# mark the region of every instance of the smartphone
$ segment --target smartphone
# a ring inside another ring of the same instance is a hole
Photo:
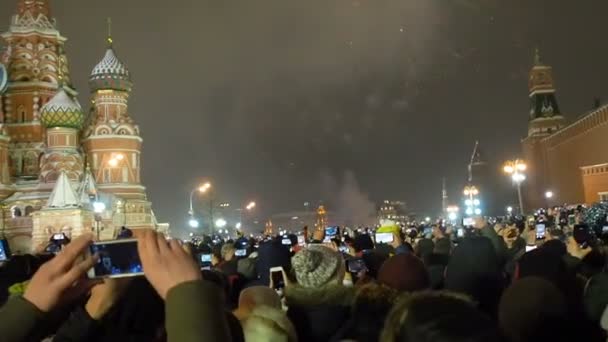
[[[367,270],[367,268],[363,259],[351,259],[346,261],[347,270],[351,273],[358,273],[363,270]]]
[[[105,241],[95,243],[88,247],[91,254],[98,254],[98,262],[88,272],[89,278],[113,278],[130,277],[143,275],[143,270],[138,252],[136,239],[127,239],[123,240]]]
[[[457,231],[457,237],[460,238],[464,238],[465,234],[465,229],[463,228],[459,228]]]
[[[285,273],[283,269],[284,268],[280,266],[278,267],[272,267],[270,270],[270,274],[273,286],[273,289],[278,292],[276,293],[282,294],[282,292],[285,287],[286,282],[285,277]]]
[[[603,226],[602,229],[602,233],[604,234],[608,234],[608,226]]]
[[[545,238],[546,227],[545,224],[536,224],[536,238],[537,240],[541,240]]]
[[[305,236],[303,235],[298,235],[297,238],[298,239],[298,243],[300,246],[304,246],[305,244]]]
[[[282,245],[291,246],[291,239],[287,238],[283,238],[282,241]]]
[[[474,219],[472,218],[463,218],[463,226],[467,227],[475,225],[474,224]]]
[[[202,263],[211,263],[212,261],[212,255],[210,254],[200,254],[199,259],[201,264]]]
[[[338,233],[338,228],[336,227],[329,227],[325,228],[325,238],[323,242],[330,242]]]
[[[247,255],[247,250],[245,249],[237,249],[235,252],[235,256],[239,257],[243,257]]]
[[[340,245],[339,250],[342,253],[346,253],[346,255],[349,251],[348,246],[341,246]]]
[[[8,241],[6,239],[2,239],[1,241],[0,239],[0,262],[5,261],[6,261],[10,258],[10,254],[8,245]]]
[[[428,236],[432,235],[433,231],[433,228],[431,227],[426,227],[425,229],[424,227],[423,234],[425,237]]]
[[[527,252],[531,251],[537,248],[537,246],[535,245],[526,245],[525,250]]]
[[[389,244],[393,242],[393,233],[376,233],[375,235],[376,243],[382,243]]]
[[[54,234],[52,238],[52,240],[63,240],[65,239],[65,235],[61,233],[57,234]]]

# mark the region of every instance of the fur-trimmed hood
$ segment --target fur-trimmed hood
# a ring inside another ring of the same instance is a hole
[[[307,288],[296,285],[289,286],[285,288],[285,295],[287,306],[299,306],[304,307],[324,305],[331,306],[345,306],[350,307],[354,301],[355,293],[355,289],[352,287],[347,287],[342,285],[332,284],[317,288]]]
[[[267,306],[261,306],[256,307],[242,324],[246,341],[251,342],[264,342],[268,341],[287,342],[297,342],[297,335],[294,326],[282,310]]]

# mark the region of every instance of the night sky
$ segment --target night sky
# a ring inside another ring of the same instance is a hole
[[[87,75],[104,54],[105,17],[112,17],[115,52],[130,68],[135,85],[130,102],[131,115],[140,126],[144,142],[142,177],[158,218],[178,228],[186,219],[188,191],[203,178],[212,180],[218,199],[235,202],[257,200],[259,217],[286,210],[301,209],[303,202],[329,201],[336,210],[338,199],[354,197],[353,211],[368,200],[403,199],[420,212],[433,213],[441,208],[441,177],[447,177],[452,200],[459,194],[466,178],[466,167],[475,139],[479,139],[486,157],[496,162],[520,155],[519,139],[526,134],[528,112],[527,81],[535,46],[540,48],[543,61],[554,68],[561,110],[571,121],[592,108],[594,96],[608,101],[608,48],[605,24],[608,2],[604,0],[331,0],[196,0],[107,0],[101,1],[55,0],[52,8],[62,34],[68,38],[67,49],[71,72],[82,103],[88,103]],[[4,32],[17,0],[0,1],[0,27]]]

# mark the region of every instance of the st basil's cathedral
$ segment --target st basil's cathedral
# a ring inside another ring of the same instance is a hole
[[[116,55],[109,35],[105,54],[90,74],[91,107],[87,114],[76,98],[77,93],[72,84],[65,47],[66,40],[57,29],[48,0],[17,0],[17,8],[7,32],[0,35],[4,49],[0,54],[0,236],[6,238],[13,252],[27,253],[48,242],[52,235],[62,233],[71,238],[87,232],[95,233],[99,239],[113,239],[122,225],[132,229],[151,228],[168,233],[168,225],[157,223],[140,177],[142,140],[138,126],[129,114],[128,101],[133,84],[129,71]]]

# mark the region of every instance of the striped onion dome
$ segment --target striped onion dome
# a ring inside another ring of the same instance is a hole
[[[66,127],[78,129],[82,127],[84,120],[84,114],[79,103],[70,97],[63,88],[60,88],[56,95],[47,103],[41,108],[41,122],[47,127]]]
[[[123,91],[130,91],[132,87],[132,84],[129,71],[126,67],[118,58],[111,47],[109,47],[106,52],[104,57],[94,68],[89,79],[90,86],[93,91],[108,89]]]

